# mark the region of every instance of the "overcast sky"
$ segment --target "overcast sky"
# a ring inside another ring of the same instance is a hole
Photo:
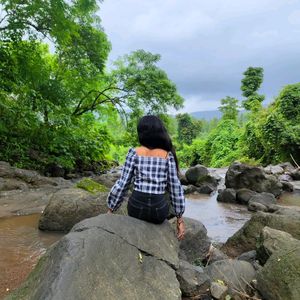
[[[215,110],[219,105],[220,99],[226,96],[234,96],[241,99],[240,84],[242,74],[248,66],[258,66],[264,68],[264,82],[260,91],[266,95],[268,101],[272,100],[284,85],[300,81],[300,0],[160,0],[106,0],[101,5],[100,16],[102,20],[102,24],[112,44],[111,61],[122,55],[138,49],[142,49],[162,55],[160,65],[167,73],[170,79],[175,82],[181,95],[185,98],[185,108],[181,111]]]

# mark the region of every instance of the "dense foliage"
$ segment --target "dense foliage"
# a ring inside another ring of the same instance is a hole
[[[159,66],[160,55],[138,50],[119,58],[109,70],[106,65],[111,46],[96,14],[99,8],[97,0],[51,1],[32,1],[0,0],[1,13],[0,22],[0,159],[21,167],[43,169],[52,164],[60,165],[69,171],[74,169],[99,171],[108,166],[108,160],[122,162],[129,147],[138,145],[136,126],[140,117],[148,112],[159,115],[166,125],[174,141],[181,166],[185,167],[199,163],[214,167],[226,166],[235,160],[265,164],[294,159],[300,162],[300,83],[285,86],[269,107],[263,107],[264,95],[259,94],[258,90],[263,82],[263,69],[258,67],[249,67],[243,74],[241,85],[243,99],[239,100],[228,96],[222,99],[220,109],[222,116],[221,120],[214,119],[209,122],[192,118],[189,114],[179,114],[175,117],[166,114],[170,107],[177,109],[183,107],[183,98],[178,94],[176,86]],[[245,110],[241,116],[239,102]]]
[[[135,128],[137,118],[146,113],[165,113],[168,107],[178,108],[182,106],[184,100],[178,94],[175,84],[170,81],[166,73],[157,66],[160,56],[142,50],[138,50],[119,59],[111,70],[106,69],[106,61],[111,47],[107,37],[100,25],[100,20],[96,15],[98,8],[97,1],[32,1],[0,0],[2,12],[0,23],[0,160],[6,160],[17,166],[44,169],[48,164],[57,163],[69,170],[76,168],[95,169],[95,165],[101,170],[106,160],[119,159],[118,153],[123,153],[123,143],[132,144],[136,135],[129,132]]]

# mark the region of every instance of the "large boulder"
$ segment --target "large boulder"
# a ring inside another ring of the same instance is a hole
[[[188,182],[191,184],[195,185],[203,180],[209,173],[208,169],[204,166],[200,165],[195,165],[197,166],[191,167],[186,171],[185,176]]]
[[[258,193],[252,196],[249,201],[248,204],[248,209],[251,211],[268,211],[271,207],[275,205],[277,201],[276,200],[275,196],[273,194],[269,193],[261,192],[263,193]]]
[[[181,292],[175,271],[179,266],[178,253],[178,243],[174,231],[168,222],[158,225],[145,222],[131,217],[105,214],[82,221],[75,226],[72,231],[51,247],[47,251],[23,285],[11,295],[7,299],[28,299],[32,300],[43,299],[75,299],[79,300],[92,299],[163,299],[170,300],[181,299]]]
[[[282,167],[278,165],[268,165],[268,166],[264,168],[264,171],[268,174],[279,175],[284,173],[284,171],[283,167]]]
[[[257,279],[257,288],[263,297],[264,299],[273,300],[296,300],[300,299],[300,241],[282,233],[280,233],[266,229],[264,233],[264,241],[262,247],[265,247],[266,252],[270,250],[270,256],[262,269],[258,272]]]
[[[261,264],[265,264],[266,262],[273,253],[280,249],[283,249],[288,246],[289,247],[294,245],[295,247],[299,246],[299,240],[293,238],[292,235],[286,232],[279,230],[274,229],[266,226],[263,229],[257,243],[257,257]]]
[[[296,168],[298,169],[294,169],[294,170],[290,172],[291,177],[295,180],[300,180],[300,168]]]
[[[232,203],[236,203],[236,191],[234,189],[230,188],[227,188],[223,190],[220,190],[217,197],[217,201],[219,202]]]
[[[107,212],[107,206],[106,201],[108,193],[105,192],[94,195],[82,189],[76,188],[70,188],[66,189],[62,189],[53,194],[42,214],[39,221],[39,230],[60,231],[67,232],[77,223],[84,219],[98,215],[98,214]]]
[[[185,237],[180,243],[179,257],[187,261],[192,264],[197,261],[201,261],[205,259],[208,253],[210,248],[211,242],[207,234],[207,230],[204,225],[200,222],[196,220],[188,218],[184,218],[186,228]]]
[[[200,295],[206,294],[210,286],[210,278],[206,275],[201,267],[193,265],[183,260],[180,259],[179,268],[176,272],[178,280],[180,284],[180,288],[183,296],[190,297],[194,297]]]
[[[232,188],[237,189],[246,188],[260,193],[263,192],[268,192],[274,194],[274,196],[279,196],[282,191],[282,185],[278,179],[273,175],[267,175],[262,168],[251,166],[237,162],[230,165],[225,177],[225,184],[227,188]]]
[[[300,239],[300,215],[288,215],[284,214],[282,215],[271,213],[258,212],[253,214],[250,220],[246,222],[242,228],[236,232],[233,236],[228,239],[221,249],[223,251],[230,256],[237,256],[243,253],[251,250],[255,250],[257,241],[263,228],[266,226],[276,229],[288,232],[295,238]]]
[[[224,260],[217,261],[205,268],[205,272],[212,281],[216,282],[222,280],[229,288],[230,294],[234,294],[234,291],[238,291],[240,292],[245,291],[246,286],[254,279],[256,274],[255,270],[252,265],[248,262],[239,260],[226,259]]]

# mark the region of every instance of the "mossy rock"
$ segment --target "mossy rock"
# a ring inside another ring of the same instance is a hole
[[[95,194],[99,192],[107,192],[109,191],[107,187],[101,184],[100,184],[93,180],[89,178],[85,178],[76,184],[77,189],[78,188],[80,188],[85,190],[91,193]]]

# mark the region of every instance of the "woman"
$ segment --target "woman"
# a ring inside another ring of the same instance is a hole
[[[127,208],[129,216],[133,217],[157,224],[161,223],[168,217],[169,211],[169,206],[165,196],[165,190],[169,191],[171,203],[174,209],[177,220],[177,235],[178,239],[183,239],[185,228],[182,216],[185,209],[185,201],[183,189],[178,178],[178,173],[179,169],[175,151],[168,133],[161,120],[157,116],[149,115],[141,118],[137,126],[138,136],[141,147],[129,149],[120,179],[115,183],[110,192],[107,201],[110,213],[118,209],[133,179],[134,179],[134,189],[129,199]]]

